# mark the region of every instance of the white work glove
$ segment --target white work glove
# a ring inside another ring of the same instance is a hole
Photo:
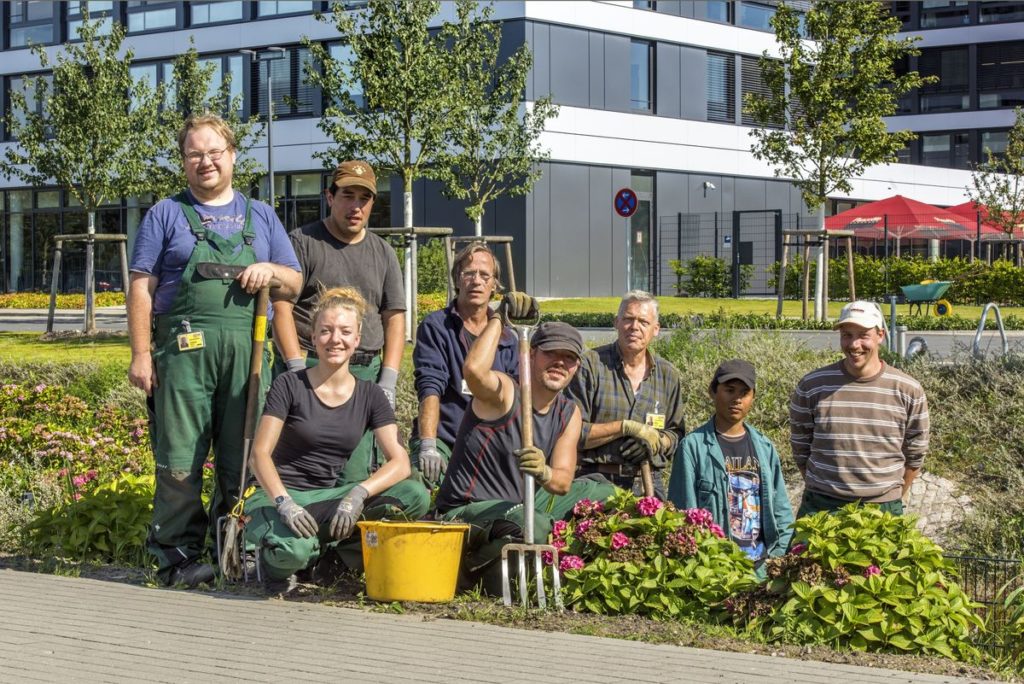
[[[418,456],[419,468],[424,477],[432,483],[439,483],[445,471],[446,467],[443,458],[437,448],[435,438],[422,438],[420,442]]]
[[[396,403],[396,388],[398,377],[398,370],[385,366],[381,368],[379,379],[377,384],[384,392],[392,408],[395,409]]]

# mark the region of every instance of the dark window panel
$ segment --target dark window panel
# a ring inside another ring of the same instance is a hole
[[[707,106],[707,117],[709,121],[716,121],[730,123],[735,123],[735,59],[733,55],[708,52],[707,57],[707,79],[706,84]]]
[[[633,40],[630,45],[630,106],[632,110],[647,111],[653,111],[653,47],[650,42]]]
[[[967,25],[970,20],[968,2],[964,0],[925,0],[921,3],[920,12],[921,29],[946,27]]]
[[[1006,42],[981,45],[978,49],[978,75],[979,107],[983,109],[1021,106],[1024,102],[1024,42]]]
[[[741,92],[745,102],[747,94],[757,94],[769,96],[771,93],[764,81],[758,57],[743,56],[741,67]],[[741,121],[743,125],[752,126],[763,125],[758,122],[747,112],[743,111]],[[770,122],[765,126],[770,127],[781,128],[784,122]]]
[[[243,19],[243,1],[201,2],[186,2],[190,15],[190,25],[194,26],[239,20]]]
[[[1020,2],[1006,2],[989,1],[979,3],[979,23],[984,24],[991,23],[1024,21],[1024,3]]]

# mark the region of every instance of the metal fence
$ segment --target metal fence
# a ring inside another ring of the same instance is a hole
[[[1004,607],[1003,598],[1010,592],[1024,584],[1024,560],[1007,559],[949,554],[945,558],[954,564],[959,574],[959,583],[964,592],[973,600],[982,605],[978,612],[992,632],[1005,626],[1009,619],[1009,611]],[[980,639],[976,646],[995,655],[1000,655],[1001,646],[990,639]]]

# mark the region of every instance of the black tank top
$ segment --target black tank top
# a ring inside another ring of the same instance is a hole
[[[523,478],[514,451],[522,446],[520,420],[520,392],[516,386],[513,404],[508,413],[494,421],[485,421],[478,418],[472,410],[467,410],[460,426],[445,477],[437,496],[437,509],[443,513],[453,508],[480,501],[499,500],[521,503],[524,497]],[[533,411],[534,445],[543,451],[548,459],[559,437],[565,430],[576,408],[574,403],[560,391],[546,415]]]

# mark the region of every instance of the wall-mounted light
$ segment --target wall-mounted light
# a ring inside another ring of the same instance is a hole
[[[703,189],[703,194],[706,199],[708,190],[715,190],[716,186],[712,182],[708,181],[704,181],[702,185]]]

